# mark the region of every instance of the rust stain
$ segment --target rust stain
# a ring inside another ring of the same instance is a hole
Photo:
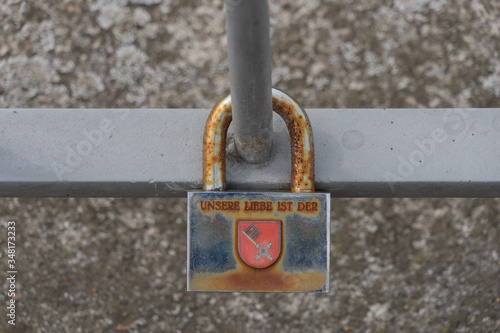
[[[223,101],[217,104],[210,113],[205,126],[203,141],[203,186],[205,190],[224,190],[225,185],[226,151],[226,142],[227,130],[232,120],[232,110],[231,106],[227,101],[227,96]]]
[[[310,193],[315,191],[314,180],[314,147],[312,129],[308,117],[295,100],[291,98],[292,103],[288,102],[283,98],[278,98],[273,94],[273,98],[272,103],[274,112],[280,115],[287,125],[289,133],[291,145],[291,192],[300,193]],[[226,144],[227,130],[232,120],[232,109],[230,96],[227,96],[213,108],[206,122],[203,141],[203,188],[206,190],[224,190],[226,182]]]
[[[318,290],[323,288],[325,283],[325,273],[314,272],[286,273],[277,269],[275,265],[265,269],[256,269],[241,265],[238,269],[221,274],[197,274],[190,282],[192,290],[212,290],[257,291],[289,291]]]
[[[309,120],[305,114],[300,114],[297,106],[287,102],[283,99],[273,96],[273,110],[282,117],[286,124],[289,132],[291,147],[291,161],[292,165],[291,176],[291,191],[297,193],[307,193],[314,192],[314,147],[312,129]]]

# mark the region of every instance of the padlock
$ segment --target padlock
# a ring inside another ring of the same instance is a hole
[[[312,129],[306,113],[295,100],[283,91],[273,88],[273,110],[281,116],[287,125],[290,137],[292,157],[291,192],[225,192],[225,165],[226,135],[231,119],[231,97],[227,97],[213,108],[206,123],[203,142],[203,191],[188,193],[188,229],[187,288],[191,291],[300,292],[329,292],[330,194],[314,192],[314,151]]]

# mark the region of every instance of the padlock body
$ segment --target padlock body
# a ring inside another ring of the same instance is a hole
[[[329,292],[330,194],[324,193],[256,192],[190,192],[188,196],[188,256],[187,260],[188,290],[195,291],[238,291],[261,292]]]

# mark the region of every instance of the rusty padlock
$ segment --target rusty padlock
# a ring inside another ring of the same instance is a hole
[[[188,233],[187,288],[191,291],[240,291],[263,292],[329,292],[330,193],[314,193],[314,151],[312,129],[306,113],[295,100],[283,91],[273,88],[273,110],[281,116],[287,125],[290,137],[292,154],[291,192],[225,192],[225,163],[226,135],[231,119],[231,97],[227,97],[213,108],[206,123],[203,142],[203,191],[188,193]]]

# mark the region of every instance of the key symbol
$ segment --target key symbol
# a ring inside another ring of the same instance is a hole
[[[273,260],[272,256],[268,253],[268,249],[272,246],[272,243],[270,242],[263,246],[259,245],[255,240],[260,234],[260,232],[255,226],[251,225],[245,230],[241,232],[254,244],[254,246],[258,249],[259,253],[256,255],[255,260],[258,260],[263,256],[270,260]]]

